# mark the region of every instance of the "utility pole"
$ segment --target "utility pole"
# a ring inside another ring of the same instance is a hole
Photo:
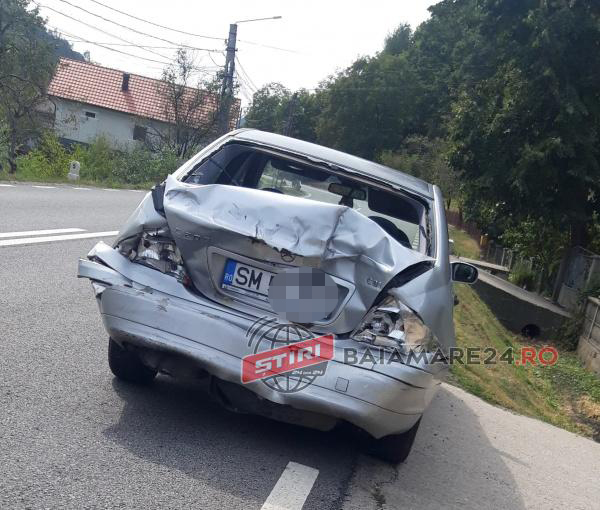
[[[218,123],[217,127],[219,136],[228,132],[230,128],[230,112],[234,97],[234,84],[235,62],[237,35],[237,24],[260,21],[281,19],[281,16],[271,16],[273,17],[240,20],[230,25],[226,51],[226,59],[219,100],[218,117],[217,116]]]
[[[234,85],[235,61],[237,34],[237,23],[230,24],[227,43],[226,58],[224,73],[220,94],[218,116],[218,135],[222,135],[229,131],[230,110],[233,101]]]

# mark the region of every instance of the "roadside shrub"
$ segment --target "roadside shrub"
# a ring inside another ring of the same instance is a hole
[[[37,147],[25,155],[18,158],[17,163],[18,172],[22,177],[30,179],[52,179],[63,178],[67,175],[71,158],[68,152],[62,145],[54,134],[48,132],[43,135]]]
[[[89,146],[77,145],[71,156],[73,160],[77,160],[80,164],[80,177],[86,180],[104,182],[108,182],[112,181],[112,174],[118,160],[119,159],[118,152],[111,147],[107,139],[101,136],[96,139]]]
[[[533,290],[535,284],[536,276],[535,272],[527,265],[523,263],[517,263],[511,271],[509,277],[509,281],[518,286],[527,290]]]
[[[106,138],[100,137],[88,145],[76,145],[70,151],[64,147],[53,133],[49,132],[42,137],[37,147],[25,155],[18,158],[18,176],[25,179],[38,180],[49,180],[66,179],[70,162],[76,159],[80,164],[80,176],[83,181],[107,184],[140,185],[151,185],[162,181],[180,165],[181,161],[174,152],[167,150],[152,152],[143,146],[138,146],[129,151],[115,150]]]
[[[170,151],[166,151],[153,153],[144,148],[139,147],[129,152],[120,154],[118,162],[113,169],[112,175],[117,182],[128,184],[134,184],[157,183],[165,179],[168,174],[172,172],[179,166],[180,162],[174,153]]]

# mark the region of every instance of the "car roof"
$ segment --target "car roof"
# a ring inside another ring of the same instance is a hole
[[[283,150],[312,159],[337,166],[351,173],[384,182],[389,185],[419,194],[428,198],[433,198],[433,186],[425,181],[397,170],[340,151],[297,139],[281,135],[253,129],[241,129],[230,133],[233,139],[250,142]]]

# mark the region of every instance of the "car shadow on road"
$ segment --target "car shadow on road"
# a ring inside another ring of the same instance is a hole
[[[159,377],[152,386],[144,387],[130,385],[114,379],[112,385],[124,404],[119,420],[104,431],[105,437],[126,448],[135,456],[183,473],[230,495],[261,504],[290,460],[318,468],[320,472],[318,484],[326,489],[314,491],[304,508],[338,508],[349,481],[344,508],[496,508],[500,506],[513,509],[525,508],[519,489],[504,459],[515,461],[508,452],[501,452],[491,445],[476,415],[465,402],[443,386],[423,419],[413,451],[405,463],[395,467],[359,453],[358,445],[347,431],[320,432],[249,415],[242,415],[225,410],[207,395],[202,384]]]
[[[337,435],[273,421],[262,417],[231,412],[218,405],[206,392],[203,382],[178,381],[161,375],[151,386],[134,386],[113,378],[112,386],[124,404],[119,420],[104,430],[104,435],[110,440],[126,448],[135,456],[183,473],[212,487],[249,502],[253,501],[260,507],[290,460],[320,469],[317,485],[305,508],[329,508],[344,496],[338,491],[346,486],[351,476],[356,451]],[[322,499],[310,504],[313,497]]]
[[[523,464],[521,460],[495,448],[490,442],[477,416],[467,403],[450,388],[442,386],[423,418],[412,452],[406,462],[395,468],[370,457],[361,456],[344,506],[345,510],[392,508],[413,509],[469,508],[476,509],[523,509],[525,505],[518,485],[505,461]],[[515,443],[520,439],[515,437]]]

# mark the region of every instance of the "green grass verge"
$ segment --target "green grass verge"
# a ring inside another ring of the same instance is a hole
[[[477,364],[467,365],[453,364],[451,382],[491,403],[514,411],[593,438],[600,441],[600,379],[583,367],[573,352],[564,351],[559,348],[559,357],[556,365],[548,366],[528,364],[524,366],[499,362],[491,365]],[[543,347],[538,343],[530,343],[505,329],[473,289],[466,285],[454,285],[459,302],[454,311],[454,317],[458,347],[495,348],[501,353],[510,347],[518,358],[522,346]],[[466,256],[473,258],[473,245],[477,248],[477,243],[460,230],[454,229],[455,242]]]
[[[34,177],[18,174],[10,174],[6,172],[0,172],[0,182],[10,183],[11,182],[27,182],[43,184],[51,183],[58,184],[62,183],[79,186],[88,186],[109,188],[122,189],[129,189],[150,190],[156,183],[151,182],[136,184],[131,184],[123,183],[113,180],[98,180],[80,179],[76,181],[72,181],[67,178],[48,177],[38,180]]]
[[[477,260],[481,258],[480,249],[478,243],[465,232],[449,224],[449,236],[454,242],[453,252],[455,256],[464,257]]]

